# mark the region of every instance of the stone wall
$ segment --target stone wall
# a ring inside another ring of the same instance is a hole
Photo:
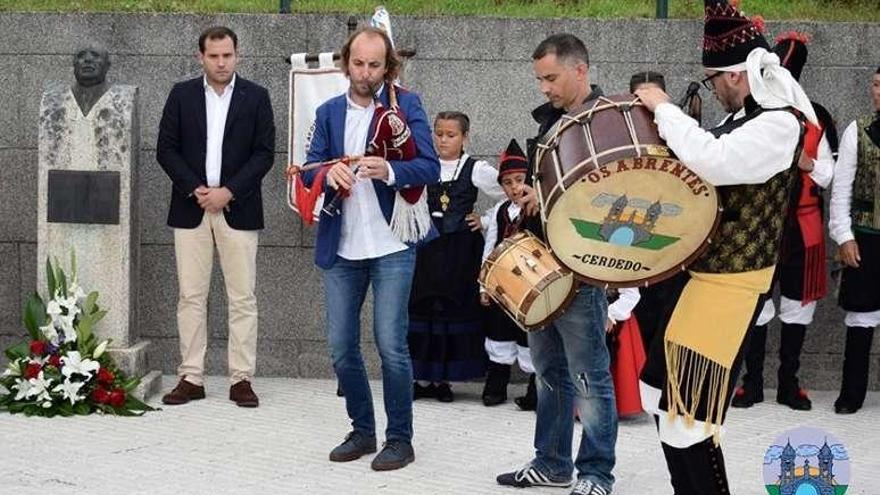
[[[138,85],[141,97],[141,151],[138,189],[141,203],[141,273],[138,300],[140,307],[138,338],[151,339],[153,367],[172,373],[178,361],[175,318],[176,282],[171,231],[165,225],[170,183],[154,159],[158,120],[166,96],[173,82],[200,74],[195,54],[198,32],[212,24],[227,24],[240,35],[241,74],[270,88],[278,131],[276,164],[263,183],[268,226],[261,236],[258,264],[258,293],[260,316],[258,372],[265,375],[329,376],[331,372],[324,334],[322,286],[318,269],[312,264],[314,231],[304,227],[285,206],[283,169],[287,126],[287,65],[282,60],[292,52],[333,50],[344,42],[347,15],[264,15],[30,14],[2,13],[0,19],[4,42],[0,47],[0,315],[0,346],[22,336],[20,307],[26,295],[34,290],[36,275],[37,116],[42,89],[49,80],[72,81],[71,55],[78,46],[97,41],[110,49],[113,66],[108,78],[119,83]],[[631,73],[648,68],[666,73],[670,92],[678,98],[689,81],[702,76],[699,65],[701,25],[699,21],[520,19],[435,17],[394,17],[397,46],[416,49],[418,56],[407,64],[405,83],[423,96],[429,115],[448,109],[466,110],[472,118],[472,137],[468,152],[491,160],[512,136],[522,140],[535,132],[528,111],[542,101],[530,68],[530,51],[548,34],[567,31],[584,38],[591,52],[591,78],[609,93],[625,91]],[[812,57],[803,77],[804,86],[844,124],[870,109],[868,82],[878,63],[875,47],[880,31],[877,24],[768,23],[772,33],[797,28],[813,33]],[[842,314],[831,299],[822,302],[805,347],[803,382],[812,389],[837,387],[843,340]],[[216,264],[209,304],[211,334],[208,367],[213,374],[226,373],[226,314],[223,281]],[[717,105],[705,94],[704,121],[715,122],[721,115]],[[874,354],[871,387],[880,385],[880,362]],[[366,356],[373,373],[378,372],[376,353],[369,349]],[[768,354],[774,356],[779,332],[772,330]],[[768,369],[768,383],[776,382],[772,357]],[[364,340],[372,340],[365,320]]]

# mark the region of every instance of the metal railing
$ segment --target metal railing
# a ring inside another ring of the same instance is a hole
[[[668,0],[657,0],[656,18],[668,18]]]
[[[668,18],[668,0],[657,0],[656,9],[656,18]],[[291,13],[292,10],[291,5],[291,0],[280,0],[279,13]]]

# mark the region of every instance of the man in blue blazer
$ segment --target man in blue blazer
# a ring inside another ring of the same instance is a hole
[[[345,397],[347,410],[354,430],[330,454],[330,461],[347,462],[376,451],[375,421],[372,398],[360,348],[360,312],[368,286],[372,285],[374,297],[374,335],[382,363],[384,401],[387,418],[386,441],[383,449],[373,460],[371,466],[376,471],[402,468],[414,460],[412,441],[412,369],[407,343],[408,315],[407,308],[415,262],[415,246],[400,240],[391,227],[395,204],[402,201],[398,189],[429,184],[439,181],[439,164],[433,146],[430,128],[418,95],[396,87],[399,97],[398,101],[417,148],[415,159],[396,161],[377,156],[365,156],[351,164],[337,163],[326,171],[325,205],[330,204],[341,190],[348,192],[337,213],[321,213],[315,251],[316,264],[323,269],[329,342],[334,368]],[[385,32],[375,28],[362,28],[351,36],[342,51],[342,63],[350,82],[349,91],[322,104],[316,111],[316,125],[306,162],[321,162],[345,156],[362,156],[368,149],[367,142],[373,134],[377,99],[386,109],[389,105],[389,87],[397,76],[400,64]],[[312,186],[317,172],[304,174],[305,185]]]
[[[250,384],[255,371],[257,338],[257,309],[255,288],[258,230],[263,228],[261,181],[273,164],[275,140],[273,113],[267,89],[236,75],[235,69],[238,58],[236,33],[225,27],[211,27],[199,37],[199,58],[204,70],[204,76],[175,84],[168,97],[161,118],[157,147],[157,161],[172,180],[171,200],[167,223],[173,228],[179,287],[177,318],[182,359],[178,368],[179,384],[162,398],[165,404],[175,405],[206,397],[203,382],[207,335],[206,304],[211,277],[214,244],[218,251],[228,298],[229,328],[228,361],[231,384],[229,399],[242,407],[256,407],[259,401]]]

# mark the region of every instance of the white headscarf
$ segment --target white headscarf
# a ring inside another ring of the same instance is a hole
[[[749,53],[745,62],[740,64],[721,68],[709,68],[725,72],[747,72],[751,95],[759,106],[763,108],[778,108],[790,106],[798,110],[812,123],[818,125],[818,120],[811,102],[798,82],[793,78],[788,70],[782,66],[779,57],[774,53],[763,48],[756,48]]]

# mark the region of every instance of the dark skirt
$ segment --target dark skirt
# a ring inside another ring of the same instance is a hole
[[[451,381],[463,381],[483,377],[486,371],[487,357],[484,348],[484,338],[480,321],[454,323],[438,321],[428,321],[411,319],[408,336],[409,348],[412,359],[414,379],[434,382]]]
[[[880,234],[871,234],[855,230],[855,239],[858,245],[861,259],[860,267],[856,268],[848,267],[844,268],[842,275],[838,302],[841,308],[847,311],[858,312],[871,312],[880,310]]]
[[[408,337],[409,350],[412,359],[414,379],[429,381],[462,381],[484,376],[487,360],[484,348],[484,333],[477,279],[481,262],[483,239],[479,232],[464,231],[443,235],[419,248],[409,307],[410,323]]]

